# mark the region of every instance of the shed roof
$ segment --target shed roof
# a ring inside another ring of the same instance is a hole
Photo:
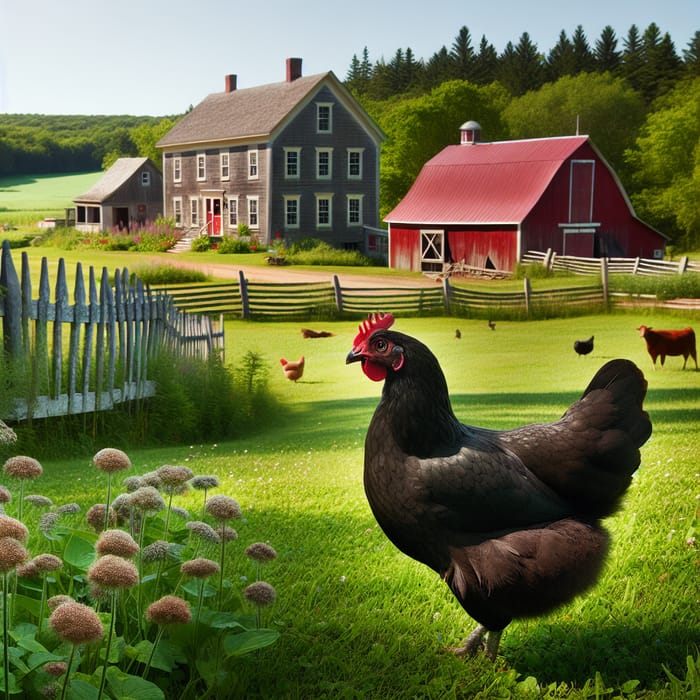
[[[138,157],[128,158],[119,158],[86,193],[78,197],[74,198],[73,202],[82,202],[101,203],[115,193],[117,189],[130,179],[134,174],[148,162],[148,157]]]
[[[332,71],[254,87],[210,94],[190,112],[183,117],[156,145],[160,148],[173,148],[215,142],[270,137],[292,112],[293,112],[324,83],[331,85],[375,137],[381,139],[383,134],[364,112],[332,72]]]
[[[588,140],[586,135],[447,146],[424,165],[413,185],[403,199],[383,220],[392,223],[433,224],[517,224],[523,221],[542,195],[563,162]]]

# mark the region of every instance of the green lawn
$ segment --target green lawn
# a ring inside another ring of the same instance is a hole
[[[187,464],[197,473],[219,475],[222,491],[240,500],[245,516],[238,526],[240,551],[253,541],[268,541],[280,556],[265,567],[265,578],[277,589],[277,602],[264,616],[264,624],[283,632],[279,643],[238,660],[226,681],[230,692],[216,697],[281,698],[666,698],[697,697],[700,681],[686,671],[686,657],[698,658],[698,548],[692,539],[698,530],[698,408],[700,372],[680,370],[682,360],[669,358],[665,369],[654,371],[635,328],[642,322],[659,327],[688,325],[688,318],[655,313],[642,316],[624,313],[525,323],[499,322],[494,332],[484,322],[449,319],[397,319],[396,329],[421,337],[438,356],[447,377],[457,414],[467,423],[498,428],[558,418],[607,358],[622,356],[637,361],[649,379],[648,406],[655,432],[643,450],[643,462],[621,512],[607,522],[615,540],[606,571],[595,590],[547,617],[513,624],[507,629],[495,667],[482,659],[461,662],[443,649],[463,638],[473,625],[435,574],[399,553],[378,529],[364,498],[362,479],[363,437],[381,389],[344,360],[357,328],[355,323],[328,322],[317,327],[335,333],[331,338],[303,340],[298,323],[226,322],[226,361],[233,366],[248,349],[260,352],[270,370],[270,387],[283,404],[279,415],[270,415],[258,434],[233,442],[128,450],[137,474],[165,464]],[[104,479],[82,458],[46,464],[40,490],[60,503],[77,499],[87,506],[104,493]],[[306,355],[306,375],[296,384],[283,379],[278,357],[294,358]],[[596,335],[596,349],[584,359],[574,355],[572,340]],[[231,557],[228,574],[233,581],[248,574],[242,557]],[[194,509],[199,498],[196,494],[179,497],[179,505]],[[670,683],[665,669],[689,684]]]

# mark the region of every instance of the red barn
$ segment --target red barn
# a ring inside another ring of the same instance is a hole
[[[493,142],[481,142],[479,123],[471,121],[461,126],[461,144],[447,147],[426,163],[409,191],[401,201],[384,219],[389,225],[389,266],[416,271],[441,271],[443,263],[462,262],[474,267],[511,270],[527,250],[545,251],[550,248],[559,254],[586,257],[632,257],[663,258],[666,237],[638,219],[620,181],[587,135]]]

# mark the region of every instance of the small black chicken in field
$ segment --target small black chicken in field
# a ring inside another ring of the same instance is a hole
[[[608,551],[608,534],[599,521],[616,510],[640,462],[640,448],[651,434],[651,423],[642,406],[647,384],[641,371],[629,360],[611,360],[600,369],[582,395],[557,421],[500,431],[460,424],[452,409],[446,380],[434,354],[419,340],[389,329],[394,320],[391,314],[378,314],[362,323],[346,362],[360,362],[368,378],[384,382],[382,396],[370,424],[365,441],[364,485],[369,504],[382,530],[402,552],[434,569],[445,581],[468,614],[480,624],[455,653],[473,656],[483,645],[488,657],[495,660],[502,632],[513,619],[543,615],[595,584]]]
[[[575,351],[579,356],[583,356],[589,354],[593,350],[594,344],[594,336],[592,336],[587,340],[576,340],[573,345]]]

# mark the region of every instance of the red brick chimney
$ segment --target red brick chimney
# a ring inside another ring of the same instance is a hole
[[[292,82],[302,76],[302,58],[286,58],[286,82]]]
[[[225,76],[225,92],[229,93],[235,91],[237,88],[237,74],[230,74]]]

